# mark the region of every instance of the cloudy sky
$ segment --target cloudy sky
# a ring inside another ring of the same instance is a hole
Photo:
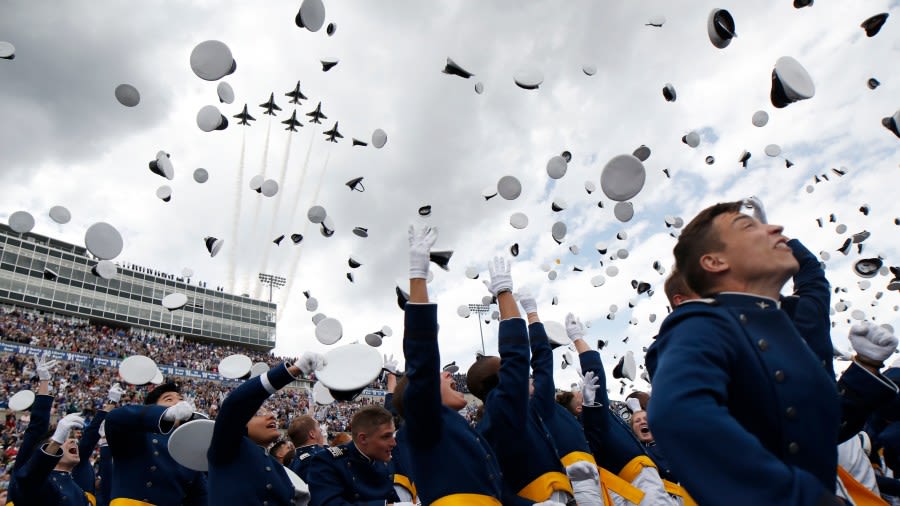
[[[256,278],[259,271],[288,277],[288,285],[275,294],[280,309],[276,353],[297,354],[306,349],[321,351],[302,292],[308,289],[319,301],[319,311],[343,322],[345,344],[389,324],[395,331],[381,349],[401,356],[402,314],[395,303],[394,286],[407,278],[407,226],[412,223],[439,227],[438,249],[455,250],[448,273],[436,268],[429,292],[440,305],[442,359],[468,366],[481,346],[477,319],[457,317],[457,306],[479,302],[486,291],[481,281],[465,278],[470,265],[487,275],[487,260],[520,244],[513,271],[516,286],[536,293],[542,318],[561,322],[570,310],[591,323],[590,340],[605,339],[608,370],[628,348],[640,357],[666,314],[663,279],[651,266],[657,259],[669,270],[673,243],[665,216],[689,218],[708,204],[758,194],[767,207],[768,217],[815,252],[828,251],[828,277],[851,309],[835,314],[834,342],[844,349],[851,310],[900,329],[900,294],[884,290],[890,277],[878,276],[862,291],[852,270],[854,260],[881,254],[891,266],[900,264],[897,190],[900,141],[880,123],[899,108],[900,1],[822,2],[797,11],[789,0],[717,3],[694,0],[689,7],[659,0],[636,2],[326,2],[326,22],[336,23],[335,35],[301,29],[293,22],[300,2],[149,2],[75,1],[60,3],[9,1],[0,20],[0,40],[16,45],[16,59],[0,61],[0,220],[21,209],[37,218],[36,232],[81,244],[88,225],[105,220],[122,232],[126,246],[118,261],[151,266],[176,274],[189,267],[209,285],[264,297]],[[635,219],[623,224],[612,215],[613,203],[600,191],[587,195],[585,181],[598,182],[607,160],[643,145],[651,148],[645,188],[633,199]],[[235,73],[224,78],[235,90],[234,104],[219,104],[215,82],[201,81],[188,65],[192,48],[209,38],[227,43],[238,65]],[[793,56],[810,72],[817,90],[813,98],[776,110],[769,101],[772,68],[781,56]],[[731,11],[738,37],[724,50],[712,46],[706,33],[707,16],[716,7]],[[216,104],[231,122],[226,130],[205,133],[195,124],[198,109]],[[506,174],[522,181],[523,194],[514,201],[480,196]],[[294,107],[285,95],[299,81],[307,100],[295,108],[305,124],[296,134],[283,129]],[[305,215],[314,203],[324,207],[336,226],[334,237],[324,238]],[[170,182],[148,171],[147,164],[160,149],[169,152],[177,175]],[[279,182],[280,193],[269,199],[248,189],[249,178],[261,174]],[[538,69],[545,78],[538,90],[518,89],[512,78],[518,70]],[[847,236],[865,229],[872,233],[861,254],[835,252]],[[113,90],[125,82],[141,91],[141,104],[131,109],[117,103]],[[548,178],[547,160],[565,150],[573,154],[563,179]],[[867,38],[859,23],[880,11],[891,14],[878,36]],[[351,146],[351,137],[368,141],[378,127],[389,135],[384,149]],[[441,73],[448,56],[476,75],[468,80]],[[54,204],[68,207],[72,222],[57,226],[46,213]],[[205,235],[223,238],[223,251],[212,259],[202,244]],[[569,235],[557,246],[549,233],[554,221],[566,222]],[[306,123],[306,115],[319,101],[328,119],[321,125]],[[496,322],[483,326],[488,354],[496,352]],[[273,93],[282,111],[272,119],[259,106]],[[232,118],[245,104],[257,121],[245,128]],[[333,145],[321,133],[336,121],[345,138]],[[656,295],[637,297],[631,279],[652,283]],[[508,217],[518,211],[530,217],[526,230],[512,229]],[[680,141],[690,130],[700,132],[703,142],[694,150]],[[302,245],[271,243],[277,235],[303,234]],[[767,110],[771,120],[763,129],[751,125],[752,114]],[[366,192],[350,192],[343,182],[362,175]],[[154,193],[164,183],[173,187],[173,200],[165,204]],[[676,86],[677,102],[665,102],[660,89],[668,82]],[[209,170],[209,182],[198,185],[191,176],[199,166]],[[571,369],[556,372],[559,387],[576,379]],[[782,156],[768,158],[762,150],[771,143],[782,147]],[[339,65],[323,73],[320,59],[338,57]],[[347,281],[349,255],[363,262]],[[661,29],[644,25],[659,14],[667,19]],[[549,203],[564,198],[569,207],[555,214]],[[746,170],[737,162],[743,150],[753,153]],[[366,240],[350,233],[356,225],[370,229]],[[431,204],[432,216],[422,219],[416,210]],[[590,284],[596,274],[607,277],[602,288]],[[619,249],[628,249],[627,259],[609,259]],[[875,91],[865,85],[872,76],[882,83]],[[592,77],[581,71],[586,64],[598,68]]]

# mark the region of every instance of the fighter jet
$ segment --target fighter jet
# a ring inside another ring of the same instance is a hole
[[[293,132],[297,132],[297,127],[303,127],[302,123],[296,119],[296,109],[295,109],[289,119],[288,119],[280,123],[288,125],[284,130],[289,130]]]
[[[338,130],[338,122],[336,122],[332,129],[331,129],[322,133],[327,136],[326,140],[331,142],[338,143],[337,138],[343,138],[343,135],[340,134]]]
[[[300,81],[298,81],[294,90],[289,92],[284,95],[290,97],[291,97],[290,103],[296,104],[300,104],[300,100],[306,100],[307,98],[300,90]]]
[[[237,118],[241,121],[238,122],[239,125],[250,125],[249,121],[255,121],[256,119],[251,116],[248,112],[247,107],[246,102],[241,113],[232,117]]]
[[[319,102],[315,110],[305,114],[313,119],[308,122],[313,123],[321,124],[321,119],[328,119],[321,111],[321,102]]]
[[[274,116],[275,114],[273,110],[281,111],[281,108],[274,103],[274,93],[270,93],[270,99],[266,102],[259,106],[265,110],[263,114],[273,115]]]

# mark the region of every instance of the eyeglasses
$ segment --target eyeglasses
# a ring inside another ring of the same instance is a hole
[[[267,417],[271,416],[273,417],[275,416],[273,412],[265,408],[261,408],[253,415],[256,417]]]

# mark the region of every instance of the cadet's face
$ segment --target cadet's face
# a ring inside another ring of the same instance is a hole
[[[180,393],[174,392],[167,392],[162,394],[155,404],[162,406],[169,407],[173,406],[184,399],[183,398]]]
[[[456,389],[457,384],[450,372],[441,372],[441,396],[442,404],[454,410],[459,410],[464,408],[467,404],[464,395]]]
[[[251,419],[247,424],[248,437],[256,443],[262,446],[267,446],[277,440],[280,436],[277,426],[277,421],[275,415],[270,411],[262,407]]]
[[[631,421],[633,430],[635,434],[642,443],[647,443],[653,441],[653,437],[648,425],[646,412],[640,411],[633,416]]]
[[[742,283],[751,283],[769,279],[785,281],[799,269],[799,265],[790,248],[786,243],[788,239],[782,233],[784,227],[777,225],[766,225],[747,215],[739,213],[725,213],[716,217],[713,222],[725,247],[722,253],[727,262],[732,278]]]
[[[59,465],[64,466],[76,466],[80,461],[80,457],[78,453],[78,441],[73,438],[69,438],[62,446],[63,455],[59,462]]]
[[[390,422],[379,426],[370,434],[364,433],[360,433],[360,450],[370,458],[386,462],[391,460],[391,453],[396,444],[394,422]]]
[[[571,407],[573,411],[577,414],[581,414],[583,408],[582,403],[583,405],[583,396],[581,390],[574,392],[573,396],[573,400],[571,402]]]

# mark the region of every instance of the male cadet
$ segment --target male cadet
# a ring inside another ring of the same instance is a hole
[[[307,376],[324,365],[324,360],[320,355],[307,351],[295,364],[280,363],[259,376],[247,380],[225,397],[216,418],[212,436],[207,454],[209,481],[209,505],[245,505],[286,506],[296,504],[308,504],[308,493],[304,487],[296,488],[279,460],[267,452],[266,448],[280,437],[277,420],[273,412],[261,406],[269,397],[299,377],[301,372]]]
[[[190,403],[184,401],[177,384],[169,382],[159,385],[145,396],[143,405],[127,405],[112,410],[106,417],[105,432],[113,463],[111,476],[110,505],[115,506],[184,504],[189,505],[207,505],[206,478],[202,472],[191,470],[177,463],[168,452],[169,434],[176,426],[192,417],[194,410]]]
[[[529,406],[529,414],[539,426],[543,425],[554,443],[561,461],[572,484],[575,500],[579,506],[591,506],[604,504],[600,486],[600,476],[596,462],[579,420],[566,409],[555,401],[555,386],[553,376],[553,355],[545,328],[537,312],[537,302],[528,292],[519,291],[519,302],[526,314],[532,355],[531,364],[533,379],[533,391]]]
[[[395,445],[395,428],[392,414],[381,406],[366,406],[355,412],[350,421],[352,441],[339,446],[334,446],[314,456],[309,470],[310,506],[378,505],[399,503],[399,499],[393,487],[393,468],[391,464],[391,452]]]
[[[503,504],[566,504],[572,499],[573,490],[552,440],[545,429],[529,413],[529,353],[528,332],[512,294],[513,284],[509,265],[502,257],[497,257],[489,264],[490,282],[486,283],[491,293],[497,298],[501,319],[498,337],[500,357],[481,357],[468,369],[467,382],[470,391],[484,403],[484,414],[477,429],[492,446],[504,476]]]
[[[616,506],[631,504],[671,506],[674,502],[667,492],[655,464],[624,420],[609,408],[610,403],[606,387],[606,375],[599,353],[591,349],[584,339],[585,333],[583,324],[570,312],[566,318],[567,334],[579,355],[580,365],[584,375],[582,420],[585,434],[598,464],[601,468],[601,480],[604,492]]]
[[[386,393],[383,406],[394,416],[394,421],[397,428],[395,436],[397,444],[392,451],[392,462],[394,469],[393,483],[395,491],[401,501],[415,503],[417,494],[411,470],[411,465],[409,453],[409,445],[406,426],[401,415],[395,406],[394,395],[398,382],[397,378],[399,363],[391,356],[386,355],[384,368],[386,372]]]
[[[102,417],[87,428],[83,433],[84,448],[74,439],[69,438],[70,430],[84,427],[84,420],[79,413],[73,413],[61,418],[49,439],[41,442],[48,428],[53,397],[49,395],[49,382],[52,368],[56,365],[56,360],[47,360],[43,356],[37,361],[35,369],[39,380],[38,394],[31,408],[31,418],[18,453],[12,472],[9,496],[10,504],[43,506],[68,504],[87,506],[95,503],[93,483],[80,481],[72,473],[76,467],[90,466],[89,455],[97,441],[96,437]],[[79,451],[84,449],[83,463]]]
[[[842,376],[840,401],[829,361],[824,356],[825,325],[801,307],[780,309],[779,296],[784,283],[800,268],[781,226],[768,225],[741,211],[743,202],[729,202],[709,207],[699,213],[683,231],[674,249],[676,265],[690,288],[707,301],[683,305],[667,317],[646,358],[654,389],[648,419],[674,470],[699,504],[827,505],[844,503],[834,495],[837,462],[836,447],[842,433],[856,431],[870,409],[897,390],[878,376],[874,357],[886,345],[875,335],[864,337],[878,352],[869,358],[860,351],[857,363]]]
[[[437,238],[437,230],[429,227],[419,228],[409,227],[409,273],[410,281],[409,300],[405,307],[403,347],[407,372],[396,386],[394,404],[399,414],[404,418],[408,454],[414,474],[416,492],[423,504],[455,506],[501,506],[502,477],[495,455],[490,446],[468,423],[458,411],[466,406],[465,397],[455,389],[455,381],[450,370],[441,371],[438,338],[437,305],[429,302],[426,280],[428,275],[430,250]]]
[[[289,467],[294,472],[308,483],[308,473],[310,464],[314,455],[327,449],[325,428],[316,419],[309,415],[303,415],[292,420],[288,430],[288,435],[295,447],[295,456]]]

